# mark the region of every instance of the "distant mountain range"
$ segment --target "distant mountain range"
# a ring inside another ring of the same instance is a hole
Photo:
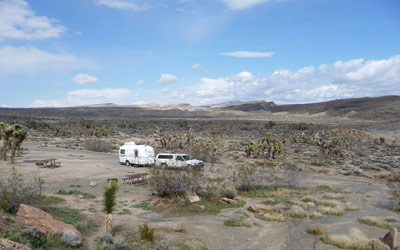
[[[268,102],[263,100],[247,102],[233,101],[207,106],[193,106],[189,104],[170,104],[166,105],[158,104],[153,104],[122,106],[111,103],[107,103],[76,107],[52,108],[0,108],[0,116],[27,116],[38,117],[43,116],[75,116],[82,117],[86,116],[103,117],[176,117],[180,118],[221,116],[226,117],[234,115],[232,112],[253,113],[272,113],[285,112],[295,114],[309,114],[324,113],[330,116],[345,116],[351,118],[370,120],[400,120],[400,96],[385,96],[372,98],[370,97],[345,99],[334,100],[325,102],[305,104],[295,104],[279,105],[273,102]]]

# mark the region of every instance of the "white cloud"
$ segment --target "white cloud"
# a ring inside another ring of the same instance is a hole
[[[11,106],[4,104],[0,106],[2,108],[11,108]]]
[[[159,84],[167,84],[172,83],[183,82],[184,80],[184,78],[181,78],[175,75],[171,74],[162,74],[159,80],[158,79]]]
[[[75,76],[72,79],[73,82],[84,85],[86,84],[97,83],[98,81],[98,80],[95,76],[91,76],[87,74],[79,74]]]
[[[230,77],[208,78],[201,78],[199,84],[189,87],[154,89],[138,89],[134,91],[126,90],[116,92],[115,96],[104,97],[106,90],[102,91],[86,90],[86,92],[70,92],[67,99],[63,101],[54,100],[46,102],[47,106],[54,105],[63,106],[67,103],[83,103],[88,104],[110,102],[121,104],[144,103],[151,103],[155,102],[163,104],[174,103],[190,103],[194,105],[203,105],[224,102],[234,100],[250,101],[263,99],[280,103],[301,103],[327,101],[332,99],[389,95],[400,95],[400,54],[383,60],[367,60],[359,59],[343,62],[339,61],[332,64],[324,64],[317,66],[304,67],[294,71],[279,69],[263,77],[257,77],[250,72],[244,71]],[[40,101],[36,101],[35,106],[45,106]]]
[[[97,0],[97,3],[104,6],[111,8],[119,9],[123,10],[127,10],[140,11],[147,9],[148,7],[147,5],[143,5],[141,6],[132,1],[122,0]]]
[[[140,80],[135,83],[138,85],[144,85],[147,83],[143,80]]]
[[[194,70],[204,73],[209,73],[211,70],[202,66],[203,65],[197,64],[195,64],[191,66],[191,69]]]
[[[241,10],[253,7],[260,4],[268,2],[268,0],[217,0],[217,1],[225,4],[230,8],[234,10]]]
[[[232,52],[220,53],[220,55],[235,57],[242,58],[260,58],[267,57],[271,57],[275,54],[272,52],[260,52],[242,51],[234,51]]]
[[[64,53],[59,54],[55,54],[43,51],[33,47],[21,47],[5,46],[0,48],[0,73],[10,73],[29,72],[31,73],[41,71],[61,71],[75,69],[89,68],[91,69],[96,68],[95,64],[89,60],[84,58],[79,58],[73,55]]]
[[[57,24],[57,20],[43,16],[37,16],[30,8],[28,3],[23,0],[0,0],[0,41],[6,39],[29,40],[34,40],[52,38],[57,38],[67,30],[64,26]]]
[[[72,91],[69,92],[67,98],[62,100],[35,100],[32,106],[35,107],[59,107],[76,106],[96,104],[107,103],[120,103],[121,99],[124,99],[130,96],[132,92],[131,90],[122,88],[118,89],[106,88],[104,89],[84,89]]]

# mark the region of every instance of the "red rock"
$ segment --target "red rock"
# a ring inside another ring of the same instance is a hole
[[[32,249],[22,244],[6,239],[4,239],[0,238],[0,249],[5,249],[22,250],[30,250]]]
[[[225,197],[224,196],[221,200],[221,202],[222,202],[230,204],[235,204],[239,203],[235,200]]]
[[[253,205],[248,207],[248,210],[252,212],[261,213],[263,211],[271,211],[275,210],[275,207],[270,205],[266,205],[258,204],[257,205]]]
[[[72,225],[59,221],[55,219],[48,213],[42,210],[25,204],[21,204],[17,213],[16,218],[17,221],[27,226],[32,227],[36,227],[40,229],[45,235],[50,234],[63,234],[64,230],[69,230],[74,232],[80,235],[80,232]]]

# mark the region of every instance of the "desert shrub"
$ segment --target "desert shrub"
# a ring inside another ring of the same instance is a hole
[[[302,123],[295,123],[289,124],[289,129],[292,130],[297,130],[301,131],[308,130],[310,126],[308,126],[310,125],[304,122],[300,122]]]
[[[324,224],[313,224],[308,228],[307,232],[314,235],[325,235],[329,233],[330,231],[329,226]]]
[[[166,170],[153,169],[152,172],[151,184],[160,197],[164,197],[179,196],[184,194],[188,192],[196,192],[200,190],[201,186],[201,180],[204,179],[202,172],[186,168],[182,170],[174,170],[170,169]]]
[[[43,182],[38,176],[34,175],[28,180],[24,180],[21,174],[18,173],[14,166],[11,170],[11,176],[7,179],[0,179],[0,208],[9,213],[13,213],[17,212],[20,204],[34,205],[40,202],[42,197],[42,188]]]
[[[112,146],[112,144],[104,140],[98,139],[88,139],[90,140],[86,140],[83,144],[83,147],[85,150],[97,152],[111,152]]]
[[[230,199],[234,199],[237,195],[237,191],[234,189],[225,189],[221,191],[220,196],[221,197],[226,197]]]
[[[100,249],[109,250],[131,250],[132,248],[125,240],[123,237],[119,236],[114,237],[111,233],[105,233],[101,239],[100,237],[100,242],[98,243],[101,243],[100,248]]]
[[[155,245],[155,250],[176,250],[176,248],[172,245],[171,244],[171,243],[164,241],[160,241],[162,242],[157,242],[156,247]]]
[[[267,122],[264,127],[267,129],[271,129],[275,124],[275,121],[271,120]]]
[[[236,188],[241,191],[248,191],[253,190],[260,189],[263,187],[262,182],[262,177],[260,174],[260,169],[254,167],[242,166],[239,171],[236,181]]]
[[[30,228],[32,229],[26,229],[21,235],[21,236],[29,241],[32,246],[37,247],[43,247],[47,245],[47,240],[43,232],[39,229],[35,227]]]
[[[293,164],[284,164],[286,165],[283,174],[283,178],[286,184],[290,187],[298,187],[302,181],[305,181],[307,177],[307,173],[305,169],[297,166]]]
[[[81,236],[76,233],[72,231],[67,230],[65,231],[64,231],[62,236],[61,239],[62,243],[66,246],[71,247],[78,247],[82,245],[82,240]]]
[[[389,191],[392,197],[392,198],[396,204],[396,206],[400,208],[400,171],[392,171],[389,175],[387,179],[387,186],[388,186],[390,190]]]
[[[154,229],[150,228],[147,224],[146,222],[145,224],[141,225],[139,225],[139,231],[140,235],[143,240],[153,241],[154,237]]]
[[[229,219],[224,222],[225,227],[226,226],[235,227],[241,227],[243,226],[250,227],[250,225],[246,220],[248,216],[244,214],[232,214]]]

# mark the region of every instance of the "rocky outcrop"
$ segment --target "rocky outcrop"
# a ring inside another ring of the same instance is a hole
[[[6,239],[4,239],[0,238],[0,249],[4,249],[21,250],[30,250],[32,249],[22,244]]]
[[[394,227],[383,237],[382,242],[389,246],[392,250],[400,250],[400,236],[398,230]]]
[[[44,234],[57,234],[62,235],[65,230],[68,230],[74,232],[80,236],[80,233],[74,226],[57,220],[53,218],[50,214],[42,210],[25,204],[21,204],[17,213],[16,218],[17,221],[27,226],[32,227],[36,227],[40,229]]]

